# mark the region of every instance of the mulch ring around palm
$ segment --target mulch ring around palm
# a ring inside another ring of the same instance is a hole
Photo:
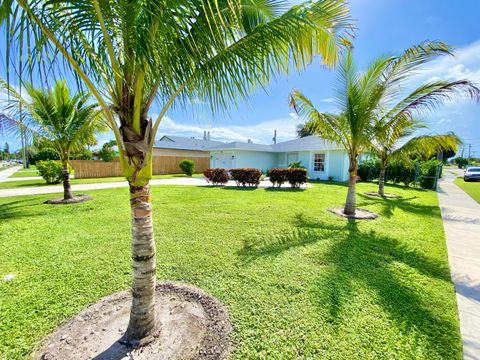
[[[60,205],[69,204],[74,204],[83,202],[88,201],[94,199],[91,196],[83,194],[76,194],[78,195],[73,195],[73,197],[69,199],[59,198],[51,199],[44,202],[46,204]]]
[[[79,359],[121,359],[125,358],[138,360],[149,359],[227,359],[230,349],[229,333],[232,329],[226,307],[215,298],[195,287],[170,283],[160,283],[156,285],[155,312],[158,330],[153,336],[153,340],[140,347],[132,348],[122,343],[122,338],[127,328],[130,313],[131,295],[129,291],[125,291],[111,295],[90,306],[72,319],[64,323],[45,339],[39,351],[35,353],[34,359],[50,360]]]
[[[362,220],[372,220],[377,219],[379,215],[372,212],[368,210],[364,209],[357,208],[354,215],[348,215],[344,213],[344,208],[342,207],[343,208],[337,207],[339,208],[332,208],[328,209],[328,211],[338,216],[349,219]]]
[[[384,195],[381,195],[377,192],[364,192],[365,195],[377,197],[388,198],[398,199],[402,198],[402,196],[395,194],[389,194],[385,193]]]

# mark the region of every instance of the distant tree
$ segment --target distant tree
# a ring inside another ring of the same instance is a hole
[[[462,169],[464,166],[468,165],[469,162],[468,159],[467,159],[463,157],[458,157],[454,159],[456,165],[458,165],[458,168]]]
[[[117,141],[113,140],[103,144],[102,148],[98,153],[99,156],[103,161],[108,162],[113,161],[117,155],[117,152],[112,147],[116,146],[116,142]]]
[[[10,154],[10,150],[8,142],[5,142],[4,150],[3,150],[6,155]]]

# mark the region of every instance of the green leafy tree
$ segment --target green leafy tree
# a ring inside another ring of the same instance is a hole
[[[395,150],[394,146],[406,134],[409,124],[414,124],[414,116],[420,112],[432,110],[445,100],[461,97],[470,97],[476,99],[480,98],[480,90],[467,80],[449,81],[442,80],[425,83],[406,95],[402,93],[401,88],[418,67],[440,55],[451,54],[451,48],[442,42],[425,42],[408,49],[400,56],[380,57],[375,60],[362,72],[357,71],[352,58],[352,52],[348,51],[339,68],[339,82],[336,103],[340,106],[338,114],[323,113],[317,110],[309,99],[299,91],[291,92],[290,103],[294,110],[307,121],[305,125],[306,131],[320,135],[325,138],[339,143],[346,149],[349,160],[349,182],[344,214],[354,215],[356,210],[356,183],[359,153],[371,151],[374,141],[379,149],[387,149],[387,155]],[[424,139],[417,138],[404,148],[405,153],[410,146],[419,149],[420,142],[425,145]]]
[[[458,157],[454,159],[455,164],[461,169],[468,165],[469,162],[467,158],[462,157]]]
[[[128,343],[139,344],[154,334],[156,321],[154,316],[155,274],[155,250],[149,182],[152,176],[152,159],[154,139],[162,118],[173,104],[187,104],[189,99],[197,99],[209,103],[213,112],[227,107],[230,103],[246,97],[257,87],[268,84],[271,78],[292,69],[302,69],[320,54],[324,64],[330,66],[337,62],[340,45],[346,42],[342,39],[352,28],[348,8],[343,0],[325,0],[297,5],[287,10],[287,1],[228,0],[173,1],[159,0],[131,1],[113,1],[97,0],[76,2],[25,0],[5,0],[1,8],[0,19],[3,23],[7,38],[11,39],[23,33],[33,34],[22,38],[25,42],[31,41],[30,47],[17,45],[10,48],[13,57],[25,47],[36,51],[39,60],[26,68],[29,72],[38,71],[41,76],[46,61],[46,69],[57,69],[50,61],[63,59],[82,85],[88,88],[99,103],[115,136],[119,149],[121,166],[130,186],[132,213],[133,300],[129,324],[124,340]],[[150,107],[155,100],[161,108],[155,120],[148,117]]]
[[[72,199],[69,171],[69,162],[72,152],[82,149],[85,144],[86,140],[90,138],[97,132],[106,130],[106,126],[100,112],[95,103],[87,104],[90,94],[81,92],[72,97],[65,81],[57,81],[52,89],[38,89],[28,84],[26,86],[27,96],[22,97],[18,92],[3,82],[3,86],[8,88],[12,98],[11,102],[7,105],[7,109],[14,113],[18,107],[18,103],[21,103],[26,114],[21,124],[14,116],[4,118],[3,123],[9,130],[14,132],[21,128],[33,136],[45,139],[54,148],[45,148],[36,156],[46,160],[52,160],[58,156],[63,167],[64,200]],[[44,152],[47,156],[43,157]]]

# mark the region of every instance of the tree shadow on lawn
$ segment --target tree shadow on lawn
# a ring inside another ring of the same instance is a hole
[[[28,199],[20,200],[16,200],[0,204],[0,220],[6,220],[8,219],[40,215],[38,211],[32,211],[32,206],[41,202],[35,200],[35,199],[30,198]]]
[[[381,307],[398,327],[415,333],[416,337],[427,339],[429,348],[438,353],[444,358],[449,358],[454,354],[458,355],[459,338],[456,320],[448,317],[449,312],[440,305],[444,303],[434,294],[425,294],[429,290],[416,280],[420,274],[428,278],[441,280],[447,286],[451,285],[449,269],[447,264],[429,258],[409,248],[394,238],[379,234],[374,230],[360,231],[355,220],[349,220],[346,225],[335,225],[309,219],[300,214],[295,217],[295,230],[288,234],[282,235],[262,244],[246,244],[239,254],[247,263],[265,257],[274,257],[300,246],[307,246],[323,240],[330,240],[331,244],[325,253],[317,259],[319,266],[318,270],[320,275],[311,289],[312,302],[317,305],[319,313],[326,314],[327,322],[335,327],[346,326],[342,314],[345,306],[352,303],[359,285],[376,294],[372,301]],[[398,264],[411,270],[399,276]],[[433,300],[430,304],[426,298]]]
[[[361,194],[356,194],[360,197],[360,201],[357,204],[358,207],[373,205],[381,205],[382,208],[379,214],[388,218],[393,217],[394,212],[397,208],[403,211],[418,214],[432,216],[440,216],[440,208],[436,205],[425,205],[415,202],[410,201],[418,198],[414,196],[407,198],[388,198],[374,197],[363,194],[359,193]]]

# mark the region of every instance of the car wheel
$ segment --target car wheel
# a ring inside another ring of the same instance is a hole
[[[470,180],[466,177],[464,177],[464,181],[467,182]]]

